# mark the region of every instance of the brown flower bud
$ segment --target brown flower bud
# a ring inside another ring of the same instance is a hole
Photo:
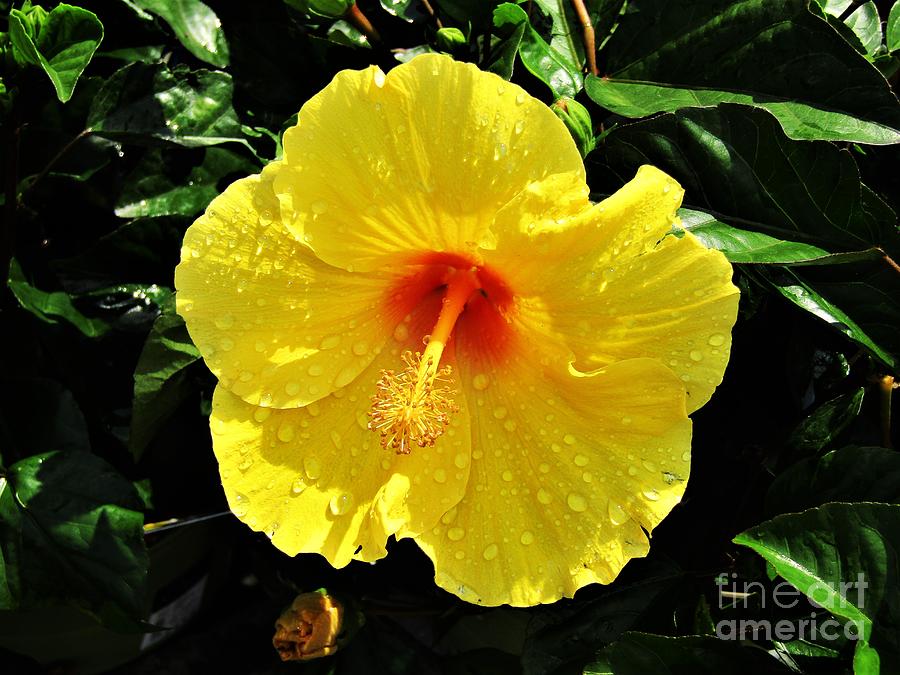
[[[342,629],[344,610],[342,605],[331,596],[324,593],[315,592],[299,594],[289,608],[285,610],[275,623],[275,633],[272,643],[283,661],[315,659],[334,653],[338,649],[337,638]]]

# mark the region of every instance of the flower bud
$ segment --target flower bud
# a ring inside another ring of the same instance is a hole
[[[438,30],[436,35],[438,48],[442,51],[452,53],[461,47],[465,45],[467,41],[465,36],[461,30],[455,27],[443,27]]]
[[[330,655],[338,649],[338,637],[343,628],[344,607],[332,596],[323,591],[301,594],[296,597],[290,607],[276,620],[273,644],[283,661],[308,660]]]
[[[565,124],[573,138],[582,156],[585,157],[595,146],[592,121],[588,110],[582,105],[573,99],[566,97],[560,97],[552,106],[552,110]]]

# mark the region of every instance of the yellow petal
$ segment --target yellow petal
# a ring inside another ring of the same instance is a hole
[[[477,331],[463,324],[457,337],[457,353],[469,407],[473,411],[472,466],[465,498],[441,518],[441,524],[415,538],[434,563],[438,585],[472,603],[527,606],[572,596],[578,588],[593,582],[610,583],[629,559],[647,554],[647,535],[681,498],[689,475],[691,426],[684,407],[684,389],[680,380],[654,359],[637,359],[619,362],[589,375],[567,368],[563,356],[537,343],[517,325],[519,334],[490,352],[480,346]]]
[[[261,176],[252,176],[235,182],[211,203],[206,212],[188,229],[183,243],[181,263],[176,270],[177,308],[211,371],[220,379],[220,385],[249,403],[282,408],[294,407],[318,400],[348,383],[371,363],[399,318],[383,310],[383,299],[393,277],[376,273],[356,275],[322,263],[282,226],[272,183],[284,165],[276,162],[268,165]]]
[[[343,71],[321,92],[308,101],[299,114],[299,124],[286,132],[284,139],[286,170],[276,178],[275,189],[281,200],[286,224],[326,262],[348,269],[371,269],[384,263],[387,256],[413,251],[470,253],[483,241],[496,210],[531,182],[562,171],[585,175],[581,158],[563,123],[543,104],[518,87],[468,64],[440,55],[423,55],[384,74],[376,66],[363,71]]]
[[[223,486],[232,511],[251,528],[269,533],[275,546],[292,556],[305,551],[323,554],[335,567],[342,567],[352,559],[371,561],[383,556],[388,535],[412,535],[430,527],[461,498],[467,481],[470,462],[470,435],[465,400],[459,400],[461,410],[452,416],[450,427],[432,448],[416,448],[407,456],[381,447],[379,434],[367,428],[371,398],[382,369],[396,369],[400,364],[400,350],[414,348],[437,310],[439,296],[419,306],[399,341],[395,337],[359,377],[346,387],[304,408],[281,410],[252,406],[219,386],[215,392],[211,422],[213,446],[219,464]]]
[[[594,206],[579,206],[577,181],[567,180],[570,202],[554,205],[554,195],[560,193],[562,177],[532,187],[499,213],[493,227],[497,234],[496,248],[483,254],[487,263],[509,271],[511,286],[518,295],[522,320],[548,339],[566,344],[576,355],[576,367],[587,371],[625,359],[647,357],[659,359],[679,376],[686,385],[688,413],[705,404],[722,379],[730,352],[731,330],[736,319],[739,293],[731,281],[732,267],[720,252],[706,249],[690,233],[679,239],[670,233],[683,192],[675,181],[654,167],[643,166],[634,179],[609,198]],[[555,208],[555,218],[544,215]]]

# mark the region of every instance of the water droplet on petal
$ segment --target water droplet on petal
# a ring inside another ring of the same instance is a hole
[[[550,493],[544,488],[540,488],[537,493],[537,499],[541,504],[546,505],[552,502],[552,497]]]
[[[540,472],[545,474],[549,472],[551,468],[549,464],[545,463],[541,463],[538,468]]]
[[[473,387],[477,390],[482,391],[486,389],[489,385],[489,377],[485,374],[481,373],[474,376],[473,381]]]
[[[367,354],[369,352],[369,348],[367,343],[363,341],[358,341],[353,344],[352,349],[353,353],[358,356],[362,356]]]
[[[321,474],[321,463],[316,457],[307,457],[303,459],[304,470],[308,478],[314,481],[318,479]]]
[[[352,504],[352,495],[346,493],[342,493],[337,495],[333,495],[329,501],[329,509],[333,515],[338,516],[346,514],[349,510]]]
[[[710,336],[708,340],[708,344],[712,346],[719,346],[723,345],[726,339],[724,335],[717,333]]]
[[[239,518],[245,516],[249,509],[250,504],[248,499],[243,493],[235,493],[233,497],[231,511]]]
[[[394,339],[400,342],[407,340],[409,336],[409,331],[407,325],[404,323],[400,323],[395,327],[393,334]]]
[[[433,476],[434,481],[440,484],[445,483],[447,478],[445,469],[439,468],[434,471]]]
[[[484,559],[489,561],[494,559],[497,557],[499,550],[497,545],[492,543],[487,546],[483,551],[483,555]]]
[[[586,511],[588,506],[587,500],[579,493],[572,492],[568,494],[566,502],[569,508],[573,511],[578,513]]]
[[[260,423],[264,422],[271,414],[271,409],[267,408],[258,408],[254,411],[253,416],[256,421]]]
[[[294,382],[290,382],[285,385],[285,392],[290,396],[295,396],[299,393],[301,389],[301,384]]]
[[[635,476],[638,472],[638,470],[636,466],[632,465],[628,467],[627,471],[630,476]]]
[[[563,439],[564,443],[568,445],[574,445],[576,442],[576,438],[571,434],[566,434]]]
[[[285,423],[278,429],[277,436],[280,441],[285,442],[290,442],[294,438],[295,432],[294,428],[291,424]]]
[[[622,524],[628,520],[628,515],[620,505],[610,501],[608,507],[608,515],[610,520],[613,525],[617,526]]]
[[[238,464],[238,469],[243,472],[246,472],[252,465],[254,461],[248,457]]]
[[[462,469],[466,467],[468,463],[468,455],[460,453],[455,456],[454,461],[455,467]]]
[[[511,482],[513,479],[513,475],[511,471],[507,470],[506,470],[501,474],[502,479],[506,482]]]
[[[574,462],[576,466],[582,467],[586,466],[589,462],[589,458],[582,454],[577,454],[574,458]]]
[[[655,490],[650,489],[643,491],[644,497],[651,501],[657,501],[660,497],[659,493]]]
[[[215,321],[216,327],[222,330],[226,330],[232,327],[234,323],[234,318],[229,314],[225,314],[218,317]]]
[[[325,350],[332,349],[336,347],[340,344],[341,340],[340,336],[336,335],[330,335],[322,339],[319,346],[320,350]]]
[[[452,541],[459,541],[465,537],[465,531],[463,528],[456,527],[448,529],[447,534],[448,538]]]
[[[689,355],[692,361],[698,362],[703,359],[703,353],[698,350],[692,350]]]
[[[498,406],[493,410],[493,415],[497,420],[503,419],[507,416],[508,412],[506,408],[502,406]]]
[[[520,539],[520,543],[527,546],[534,542],[534,536],[532,532],[526,530],[521,534]]]
[[[300,494],[307,488],[307,484],[305,480],[301,477],[297,477],[291,484],[291,493],[295,496]]]

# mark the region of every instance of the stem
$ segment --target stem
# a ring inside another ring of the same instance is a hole
[[[583,28],[583,39],[587,61],[588,70],[595,76],[599,75],[596,57],[595,33],[589,13],[584,3],[584,0],[571,0],[574,9]]]
[[[58,151],[56,155],[52,158],[48,162],[30,184],[23,190],[23,194],[33,189],[50,171],[81,139],[87,137],[91,132],[90,128],[83,130]]]
[[[439,29],[443,28],[443,24],[428,0],[419,0],[427,12],[432,18],[434,20],[437,27]]]
[[[882,446],[888,449],[892,449],[891,428],[891,407],[893,390],[898,387],[892,375],[886,375],[879,379],[880,401],[880,415],[882,442]]]
[[[358,30],[368,39],[370,43],[377,43],[382,41],[379,33],[373,26],[369,20],[359,8],[356,2],[347,10],[343,18],[353,25]]]
[[[13,108],[7,120],[8,125],[6,175],[4,217],[5,222],[0,243],[0,274],[2,274],[2,286],[6,287],[11,260],[14,254],[16,235],[16,221],[18,202],[18,169],[19,137],[21,114],[21,108],[18,102],[17,94],[13,100]]]

